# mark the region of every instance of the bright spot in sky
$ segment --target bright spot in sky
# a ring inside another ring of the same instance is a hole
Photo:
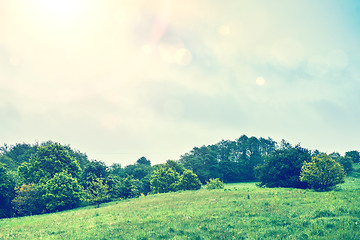
[[[262,77],[258,77],[256,80],[256,84],[260,86],[263,86],[265,83],[265,79]]]
[[[192,59],[192,55],[190,51],[185,48],[181,48],[177,50],[175,54],[175,62],[179,64],[180,65],[185,66],[191,63]]]
[[[218,30],[220,35],[225,36],[230,34],[230,27],[227,25],[224,25],[220,26]]]
[[[76,15],[78,11],[79,11],[85,6],[87,1],[85,0],[37,0],[36,2],[38,7],[46,13],[51,16],[57,18],[66,18],[73,15]]]

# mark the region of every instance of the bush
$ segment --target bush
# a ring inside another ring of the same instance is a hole
[[[47,211],[52,212],[60,211],[74,208],[79,206],[82,199],[84,193],[83,189],[76,179],[74,178],[66,172],[62,172],[60,173],[56,173],[54,177],[44,184],[43,183],[43,187],[44,195],[43,196],[45,203]]]
[[[151,183],[151,189],[153,193],[164,193],[178,190],[179,173],[178,173],[171,168],[163,166],[162,166],[155,170],[154,170],[151,176],[150,185]]]
[[[205,188],[210,190],[215,189],[223,189],[224,187],[224,183],[218,178],[214,179],[209,179],[209,182],[206,183]]]
[[[18,216],[22,216],[38,214],[42,213],[45,209],[44,203],[42,198],[41,191],[38,186],[37,186],[33,184],[23,184],[21,187],[16,189],[16,196],[12,201],[12,205],[15,211]]]
[[[185,170],[183,174],[180,177],[180,179],[178,185],[178,189],[181,190],[197,190],[201,188],[201,183],[199,179],[196,174],[195,174],[190,170]]]
[[[301,182],[299,178],[300,174],[301,168],[304,162],[309,162],[311,159],[310,151],[297,145],[298,146],[289,148],[277,150],[267,157],[264,164],[257,169],[258,176],[261,182],[259,186],[274,187],[286,187],[303,188],[307,188],[308,184],[305,182]]]
[[[330,155],[324,154],[313,156],[311,162],[305,162],[301,170],[300,179],[301,181],[306,182],[310,185],[313,189],[321,191],[328,190],[340,183],[343,183],[345,178],[345,172],[343,167],[339,163],[332,159]]]

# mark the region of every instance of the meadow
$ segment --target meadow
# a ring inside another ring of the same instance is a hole
[[[0,239],[131,239],[338,239],[360,239],[360,180],[356,176],[347,178],[346,182],[333,191],[327,192],[317,192],[310,190],[275,188],[260,188],[254,183],[227,184],[224,190],[209,190],[187,191],[171,193],[150,195],[132,199],[102,204],[99,209],[92,206],[57,213],[0,220]]]

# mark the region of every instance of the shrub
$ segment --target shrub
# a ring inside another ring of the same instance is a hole
[[[215,189],[223,189],[224,187],[224,183],[218,178],[214,178],[216,179],[209,179],[209,182],[206,183],[205,188],[210,190]]]
[[[47,211],[52,212],[65,210],[74,208],[79,206],[84,194],[83,189],[76,179],[74,178],[66,172],[62,172],[60,173],[56,173],[54,177],[44,184],[43,185],[43,189],[44,193],[43,198],[44,198]]]
[[[298,146],[289,148],[277,150],[267,157],[264,164],[257,168],[258,176],[261,182],[259,186],[274,187],[286,187],[303,188],[307,188],[308,186],[307,182],[301,182],[299,178],[300,172],[304,162],[310,161],[311,159],[310,151],[297,145]]]
[[[311,162],[305,162],[301,170],[300,179],[301,181],[306,182],[310,185],[313,189],[321,191],[328,190],[340,183],[344,183],[345,173],[344,168],[339,163],[332,159],[330,155],[323,154],[312,157]]]
[[[22,216],[38,214],[42,213],[45,209],[45,208],[42,197],[40,188],[37,186],[33,184],[23,184],[21,187],[16,189],[16,196],[12,201],[12,205],[15,211],[18,216]]]
[[[195,174],[190,170],[185,170],[183,174],[180,177],[179,183],[178,186],[179,190],[197,190],[201,188],[201,183],[199,179],[196,174]]]

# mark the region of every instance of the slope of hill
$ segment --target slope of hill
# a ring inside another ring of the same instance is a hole
[[[230,184],[223,190],[209,190],[190,191],[151,195],[134,199],[104,204],[99,208],[87,207],[58,213],[0,220],[0,239],[360,239],[360,182],[358,178],[351,178],[336,191],[328,192],[315,192],[310,190],[257,188],[254,183]]]

